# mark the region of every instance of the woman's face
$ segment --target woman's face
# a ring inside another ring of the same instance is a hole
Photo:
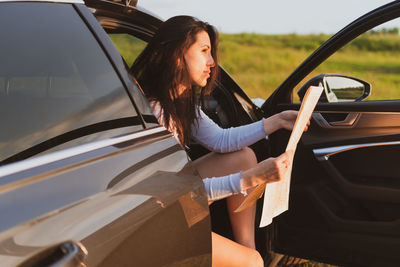
[[[210,76],[211,68],[215,66],[213,58],[211,52],[211,45],[209,36],[206,31],[202,31],[196,34],[196,40],[189,48],[184,55],[185,60],[187,65],[188,71],[192,80],[193,85],[197,85],[203,87],[207,85],[207,80]]]

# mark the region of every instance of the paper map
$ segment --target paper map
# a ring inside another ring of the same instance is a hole
[[[246,198],[243,202],[236,210],[236,212],[243,210],[252,205],[254,205],[257,199],[261,197],[263,193],[265,194],[261,220],[260,223],[260,228],[269,225],[274,217],[279,215],[288,209],[290,184],[293,159],[290,164],[287,171],[281,181],[268,184],[262,184],[256,187]],[[293,129],[287,146],[286,151],[291,150],[295,151],[298,143],[305,128],[307,123],[310,119],[313,111],[323,90],[322,87],[311,86],[307,91],[304,97]]]

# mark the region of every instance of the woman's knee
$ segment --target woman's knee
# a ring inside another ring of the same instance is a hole
[[[257,164],[257,160],[256,156],[254,152],[251,148],[247,147],[243,147],[239,152],[239,156],[240,154],[238,161],[239,159],[240,164],[243,164],[245,169],[250,168],[256,165]]]
[[[257,250],[253,250],[253,251],[250,258],[249,256],[249,264],[247,266],[261,267],[264,266],[264,262],[261,256]]]
[[[263,260],[257,250],[246,247],[224,237],[212,232],[212,267],[221,266],[236,266],[245,267],[243,266],[256,267],[263,266]]]

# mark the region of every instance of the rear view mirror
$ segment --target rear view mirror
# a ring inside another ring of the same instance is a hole
[[[302,99],[308,87],[312,85],[317,86],[321,86],[324,88],[324,92],[320,99],[320,102],[348,102],[361,101],[369,96],[371,92],[371,87],[369,83],[360,79],[354,77],[338,74],[321,74],[311,79],[306,83],[302,86],[298,92],[300,99]]]

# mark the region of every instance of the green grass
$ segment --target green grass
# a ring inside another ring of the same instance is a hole
[[[110,34],[109,36],[118,49],[128,65],[129,66],[131,66],[136,58],[146,45],[146,42],[142,41],[127,34]]]
[[[243,33],[244,34],[220,34],[219,57],[219,63],[236,81],[247,93],[251,97],[267,98],[307,57],[325,41],[331,37],[327,35],[298,35],[294,34],[284,35],[268,35]],[[338,73],[355,76],[371,83],[372,87],[372,94],[367,100],[400,99],[400,37],[396,34],[364,34],[336,53],[318,67],[299,84],[294,92],[305,82],[312,77],[322,73]],[[111,35],[112,39],[129,65],[130,65],[146,44],[125,35]],[[295,94],[294,100],[298,101]]]
[[[270,35],[248,34],[221,34],[220,43],[220,63],[242,87],[250,97],[257,97],[266,98],[317,48],[331,36],[325,35]],[[338,73],[355,76],[371,83],[372,87],[372,94],[367,100],[400,99],[400,37],[396,35],[366,35],[361,36],[339,51],[318,67],[299,84],[301,85],[312,77],[322,73]],[[296,91],[301,86],[297,86]]]

